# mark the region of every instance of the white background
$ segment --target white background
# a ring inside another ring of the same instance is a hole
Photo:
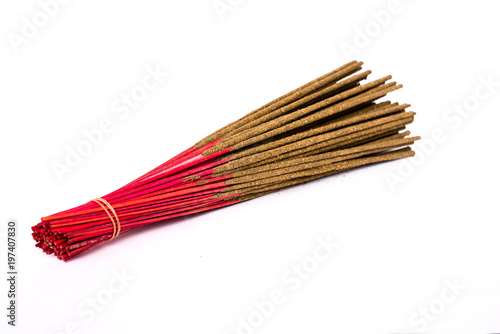
[[[13,34],[21,37],[23,26],[42,10],[38,1],[2,1],[0,8],[0,152],[2,159],[0,167],[1,277],[6,273],[5,225],[10,218],[18,221],[18,327],[6,326],[7,281],[0,279],[0,333],[13,333],[393,333],[397,332],[484,333],[500,330],[500,292],[498,188],[498,125],[500,121],[500,59],[498,7],[495,1],[401,1],[395,11],[388,1],[302,1],[224,0],[232,8],[220,16],[210,1],[71,1],[61,5],[48,23],[16,49],[11,42]],[[391,100],[411,104],[417,116],[409,130],[427,139],[427,150],[418,148],[418,157],[364,168],[289,189],[242,204],[133,232],[65,264],[35,248],[29,230],[41,217],[69,208],[107,193],[156,166],[223,125],[354,58],[373,71],[370,80],[390,73],[405,88],[390,95]],[[115,128],[74,168],[59,180],[51,165],[64,162],[68,147],[75,148],[105,117],[112,120]],[[169,73],[162,83],[123,120],[113,110],[112,103],[141,83],[149,66]],[[287,280],[292,265],[310,261],[319,239],[333,239],[341,245],[296,287]],[[107,298],[115,272],[125,270],[133,279],[93,316],[76,311],[94,297]],[[284,301],[263,317],[254,303],[268,300],[275,289],[284,293]],[[382,26],[372,13],[384,13],[393,10]],[[347,44],[357,48],[351,56],[340,49]],[[439,130],[446,139],[436,143],[431,136]],[[361,44],[360,31],[368,29],[371,36]],[[489,90],[481,82],[489,78],[497,83]],[[401,177],[391,188],[387,175]],[[455,292],[447,288],[451,283],[460,285]],[[459,117],[459,107],[468,113]]]

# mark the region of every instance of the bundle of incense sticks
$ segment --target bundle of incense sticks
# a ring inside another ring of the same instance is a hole
[[[33,235],[37,247],[66,261],[96,245],[139,227],[173,218],[227,206],[264,195],[280,189],[365,165],[413,156],[414,152],[408,147],[420,137],[409,137],[405,127],[413,121],[415,113],[406,111],[409,105],[388,102],[374,102],[402,86],[390,81],[391,75],[361,85],[371,72],[361,72],[362,62],[353,61],[275,100],[216,131],[185,151],[119,189],[74,208],[42,218],[40,223],[32,227]]]

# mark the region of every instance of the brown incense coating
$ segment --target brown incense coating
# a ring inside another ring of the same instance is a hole
[[[361,69],[362,62],[352,61],[302,86],[265,105],[246,115],[238,120],[227,125],[201,140],[195,145],[195,149],[201,147],[209,143],[222,137],[227,133],[239,127],[249,121],[255,119],[268,112],[286,105],[287,104],[292,102],[296,99],[311,93],[322,87],[333,79],[334,80],[339,80]]]
[[[358,99],[352,100],[351,105],[347,104],[344,110],[341,105],[336,105],[322,110],[318,112],[290,123],[287,123],[277,128],[273,128],[273,129],[254,137],[238,143],[233,146],[232,149],[236,150],[250,145],[270,138],[274,136],[282,134],[308,125],[318,121],[324,118],[330,117],[335,114],[347,109],[353,108],[366,102],[369,100],[367,97],[361,97]],[[376,94],[381,94],[377,98],[385,95],[383,90]],[[388,90],[392,88],[387,88]]]
[[[387,126],[387,123],[392,124],[391,122],[402,120],[401,121],[407,124],[411,123],[411,119],[415,113],[411,112],[402,113],[373,120],[353,125],[334,131],[307,138],[293,143],[281,146],[277,148],[256,154],[236,160],[231,161],[214,169],[216,173],[261,161],[264,159],[280,156],[285,153],[293,151],[303,150],[307,150],[313,147],[319,147],[331,144],[331,141],[346,136],[353,136],[355,133],[372,128],[379,129],[384,129],[384,125]]]
[[[351,97],[355,97],[371,89],[375,92],[376,87],[384,84],[391,76],[389,76],[361,86],[357,86],[341,93],[317,102],[311,105],[274,119],[258,126],[246,130],[223,139],[223,141],[219,143],[209,150],[204,152],[205,156],[217,151],[231,146],[231,145],[240,143],[244,140],[254,137],[267,131],[275,129],[301,117],[335,104]]]
[[[365,80],[372,71],[366,71],[330,85],[312,94],[304,96],[304,97],[273,111],[263,115],[257,119],[247,123],[239,128],[228,133],[225,137],[230,137],[238,132],[252,128],[294,110],[307,105],[308,103],[316,101],[314,104],[318,103],[320,98],[325,98],[334,93],[337,95],[347,90],[350,90],[356,86],[361,80]]]
[[[302,150],[299,152],[289,152],[279,156],[270,158],[248,165],[244,167],[235,168],[229,172],[225,172],[217,173],[217,175],[224,175],[229,174],[250,168],[254,168],[279,161],[284,161],[297,158],[305,157],[332,151],[334,150],[347,148],[352,147],[358,144],[357,142],[351,145],[348,141],[342,141],[338,143],[329,147],[327,146],[317,148],[315,147],[308,151]],[[374,140],[382,139],[394,135],[399,131],[404,130],[404,127],[399,127],[397,128],[388,130],[378,131],[372,134],[360,136],[354,139],[349,140],[349,142],[353,142],[359,139],[359,145]]]
[[[350,118],[364,114],[371,111],[385,109],[383,108],[399,105],[396,103],[392,103],[389,101],[385,101],[383,102],[371,102],[360,105],[349,109],[342,113],[337,114],[325,122],[322,122],[321,125],[322,126],[337,122],[344,121]]]
[[[318,148],[314,147],[309,150],[292,151],[278,156],[262,160],[256,163],[250,164],[227,171],[221,171],[212,175],[216,177],[230,174],[233,175],[237,172],[248,170],[246,169],[257,168],[282,161],[283,162],[295,159],[304,158],[337,150],[341,150],[355,147],[358,145],[385,140],[403,138],[409,134],[409,131],[398,133],[400,131],[404,130],[405,126],[398,125],[385,130],[378,130],[367,135],[363,135],[350,139],[345,140],[341,137],[337,144],[328,145]],[[349,136],[350,137],[357,135],[357,133]]]
[[[299,177],[304,177],[329,173],[342,170],[346,170],[377,162],[387,161],[409,156],[413,156],[414,152],[408,147],[407,148],[392,152],[374,156],[343,161],[337,163],[326,165],[311,169],[287,174],[285,175],[280,175],[265,179],[262,179],[247,183],[246,185],[257,185],[278,183]],[[232,189],[237,188],[238,185],[232,187]]]
[[[259,161],[242,167],[231,170],[229,174],[241,170],[248,168],[253,168],[278,161],[292,159],[300,157],[304,157],[312,155],[319,154],[338,149],[343,149],[366,143],[371,141],[385,138],[389,136],[392,136],[405,129],[405,125],[397,125],[395,126],[391,126],[387,129],[378,130],[370,129],[361,131],[357,133],[342,137],[333,139],[329,141],[324,142],[320,145],[304,148]],[[221,172],[220,175],[228,174],[228,172]],[[366,132],[371,132],[367,134]]]
[[[286,187],[306,182],[330,175],[331,175],[345,171],[346,170],[340,170],[333,172],[320,174],[312,176],[307,177],[295,178],[295,179],[270,185],[265,185],[249,187],[235,191],[227,190],[215,195],[214,198],[218,198],[230,195],[239,195],[237,198],[241,201],[250,199],[261,196],[265,194],[274,192],[282,189]]]
[[[329,172],[312,176],[299,178],[279,183],[274,184],[271,186],[267,185],[255,187],[251,187],[238,191],[233,192],[228,190],[227,193],[231,193],[233,195],[240,195],[236,197],[240,202],[248,200],[278,191],[285,188],[299,184],[315,180],[324,177],[346,171],[348,170],[339,170],[337,171]],[[221,197],[226,196],[221,193],[213,197]]]
[[[412,122],[415,113],[404,111],[411,105],[386,102],[374,103],[374,101],[401,87],[395,83],[386,83],[390,76],[359,86],[359,81],[365,79],[370,72],[366,71],[339,81],[323,81],[323,86],[301,91],[276,100],[241,119],[237,126],[226,128],[223,140],[212,148],[202,153],[206,156],[230,147],[232,151],[220,159],[231,158],[229,162],[214,168],[213,177],[231,174],[231,178],[224,182],[232,187],[222,191],[216,197],[239,194],[238,199],[246,200],[295,184],[366,164],[409,156],[415,153],[408,148],[382,153],[382,152],[413,144],[420,137],[406,138],[410,131],[400,132]]]
[[[403,138],[411,134],[411,132],[409,131],[404,131],[406,132],[401,132],[393,135],[391,136],[386,137],[387,140],[401,138]]]
[[[410,105],[399,105],[395,104],[387,106],[385,105],[376,105],[365,108],[356,113],[356,115],[352,117],[344,117],[338,121],[336,119],[326,123],[322,126],[318,126],[309,130],[299,132],[290,136],[276,140],[254,147],[237,152],[232,155],[233,159],[239,159],[243,157],[269,150],[281,146],[295,142],[299,140],[347,126],[383,116],[403,111],[403,110]]]
[[[269,132],[262,136],[270,137],[276,133],[288,133],[304,126],[306,126],[333,116],[347,112],[351,112],[359,108],[363,108],[367,105],[371,105],[373,101],[385,95],[381,94],[372,99],[362,99],[369,94],[380,92],[396,85],[395,81],[384,85],[384,78],[362,86],[358,86],[348,90],[333,97],[336,101],[324,101],[311,106],[311,109],[305,109],[299,110],[282,118],[275,120],[276,124],[269,122],[262,128],[260,132],[265,132],[269,130],[276,131],[272,134]],[[245,142],[236,144],[232,149],[235,150],[248,145],[249,143]],[[272,125],[280,126],[288,122],[288,128],[276,130]],[[251,138],[246,141],[256,142],[263,138]],[[240,139],[243,139],[250,131],[240,134]],[[316,113],[314,109],[318,104],[322,104]],[[343,110],[339,108],[339,103],[335,104],[337,102],[341,102],[340,107],[345,106]],[[253,134],[259,130],[252,129]],[[291,122],[300,118],[299,122]],[[335,112],[331,111],[335,106]],[[218,144],[221,146],[226,142]],[[307,115],[306,118],[302,116]]]
[[[314,123],[307,127],[296,129],[281,135],[274,137],[272,141],[265,141],[261,143],[235,151],[231,151],[227,156],[230,156],[233,160],[265,151],[309,137],[322,133],[327,132],[335,127],[335,125],[332,126],[335,122],[337,118],[332,119],[334,120]],[[380,104],[374,103],[364,107],[359,107],[361,111],[366,112],[381,108]]]
[[[398,135],[391,135],[387,137],[380,139],[374,142],[381,142],[387,140],[389,140],[393,138],[397,139],[409,134],[409,130],[405,132]],[[347,156],[343,156],[339,161],[343,160],[347,160],[351,158]],[[294,157],[294,159],[298,159],[307,157],[304,155],[300,155],[302,156],[298,156]],[[238,192],[241,192],[243,190],[238,190]],[[264,167],[262,166],[258,167],[255,168],[257,168]],[[367,154],[368,154],[368,152],[364,153]],[[394,148],[396,148],[395,146]],[[243,168],[242,170],[244,170]],[[246,192],[246,189],[245,190]]]
[[[399,144],[386,147],[382,147],[357,153],[355,153],[330,159],[322,159],[312,162],[293,166],[285,168],[276,169],[271,171],[258,173],[238,178],[233,178],[227,181],[226,184],[234,185],[249,184],[247,183],[279,176],[286,177],[287,175],[302,171],[308,171],[316,170],[320,167],[350,160],[361,157],[383,152],[391,149],[401,147]],[[413,142],[409,143],[413,145]]]
[[[380,140],[385,140],[395,135],[400,131],[405,130],[406,122],[394,122],[392,126],[387,125],[387,128],[384,124],[385,129],[368,129],[366,133],[362,135],[356,136],[353,138],[344,140],[334,144],[330,147],[324,146],[304,153],[305,156],[320,154],[332,150],[345,149],[354,147],[368,143]]]
[[[238,131],[245,124],[262,116],[271,111],[284,106],[293,101],[314,92],[324,86],[333,83],[358,71],[361,70],[362,63],[354,63],[354,64],[335,70],[330,74],[319,80],[315,80],[312,84],[294,91],[288,94],[283,98],[276,102],[264,108],[260,108],[257,110],[248,114],[241,119],[227,126],[223,133],[219,133],[215,136],[211,138],[213,140],[221,138],[222,136],[227,136],[228,133]]]
[[[290,131],[279,138],[278,136],[272,141],[267,141],[262,144],[245,148],[229,154],[234,160],[237,159],[265,151],[287,144],[319,134],[331,131],[342,126],[338,123],[336,118],[333,120],[312,125],[303,129],[298,129],[294,131]],[[379,104],[373,104],[367,107],[361,108],[361,110],[365,113],[381,108]]]
[[[347,148],[359,145],[395,134],[399,131],[404,130],[406,125],[410,124],[413,120],[413,116],[400,121],[396,121],[385,124],[379,127],[375,127],[360,131],[356,133],[338,138],[334,138],[326,143],[322,143],[312,148],[305,153],[307,155],[334,149],[340,149]]]
[[[307,107],[282,116],[226,139],[202,153],[205,156],[226,148],[230,147],[234,150],[241,148],[271,137],[294,129],[333,115],[349,109],[361,104],[378,99],[393,90],[400,88],[401,86],[392,87],[383,84],[392,77],[388,76],[363,85],[359,86],[326,99]],[[384,86],[383,90],[374,92],[370,90],[379,86]]]
[[[225,182],[228,184],[234,184],[241,183],[242,180],[246,182],[243,177],[276,170],[280,173],[288,173],[287,168],[301,166],[298,168],[306,169],[313,168],[312,166],[317,162],[324,164],[349,159],[360,156],[374,153],[403,146],[409,146],[421,137],[413,137],[411,138],[403,138],[384,140],[380,140],[351,148],[323,153],[311,156],[305,156],[293,159],[267,164],[262,166],[243,170],[232,173],[232,179]]]
[[[231,194],[235,194],[248,195],[252,193],[251,187],[257,187],[262,186],[259,188],[253,188],[260,192],[267,190],[276,190],[281,189],[286,186],[304,182],[304,181],[293,183],[293,179],[309,178],[309,180],[321,177],[342,171],[374,163],[399,159],[407,157],[414,156],[415,152],[408,147],[405,148],[373,156],[355,159],[350,160],[323,166],[314,169],[297,172],[284,175],[281,175],[233,186],[227,190],[222,192],[217,196],[222,197]],[[238,189],[243,189],[248,187],[247,191],[238,191]]]
[[[384,107],[395,106],[400,104],[396,103],[392,103],[389,101],[383,101],[381,102],[375,102],[369,103],[371,104],[366,107],[358,108],[359,109],[354,108],[350,109],[346,113],[337,115],[331,120],[328,122],[337,122],[346,120],[352,117],[355,117],[363,114],[366,112],[371,111],[375,109],[380,109]]]
[[[338,138],[334,138],[325,142],[319,143],[310,147],[300,149],[295,152],[291,152],[282,158],[291,158],[299,154],[306,156],[318,154],[333,150],[344,149],[367,143],[393,134],[397,131],[404,129],[404,126],[412,122],[413,118],[409,117],[400,121],[394,121],[380,126],[380,128],[376,127],[371,128]]]
[[[314,170],[319,167],[353,159],[378,153],[392,149],[399,148],[406,145],[401,143],[392,143],[394,144],[378,146],[371,149],[366,149],[363,151],[352,153],[330,158],[324,157],[326,155],[313,156],[309,161],[288,167],[272,168],[271,165],[271,170],[265,171],[258,171],[254,174],[238,177],[234,177],[224,183],[234,185],[239,184],[245,184],[262,179],[267,179],[276,176],[285,176],[289,174],[306,170]],[[405,141],[409,145],[414,144],[414,140]],[[321,158],[318,156],[324,156]]]

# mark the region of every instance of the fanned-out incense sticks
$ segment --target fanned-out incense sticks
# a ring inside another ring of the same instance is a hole
[[[353,61],[275,100],[216,131],[185,151],[149,172],[111,193],[74,208],[42,218],[40,223],[32,228],[37,247],[66,261],[96,245],[139,227],[177,217],[215,209],[258,197],[280,189],[365,165],[408,157],[415,155],[409,146],[420,137],[410,137],[405,127],[413,121],[415,113],[405,110],[411,105],[376,101],[402,86],[390,81],[391,75],[361,85],[371,72],[361,72],[362,62]]]

